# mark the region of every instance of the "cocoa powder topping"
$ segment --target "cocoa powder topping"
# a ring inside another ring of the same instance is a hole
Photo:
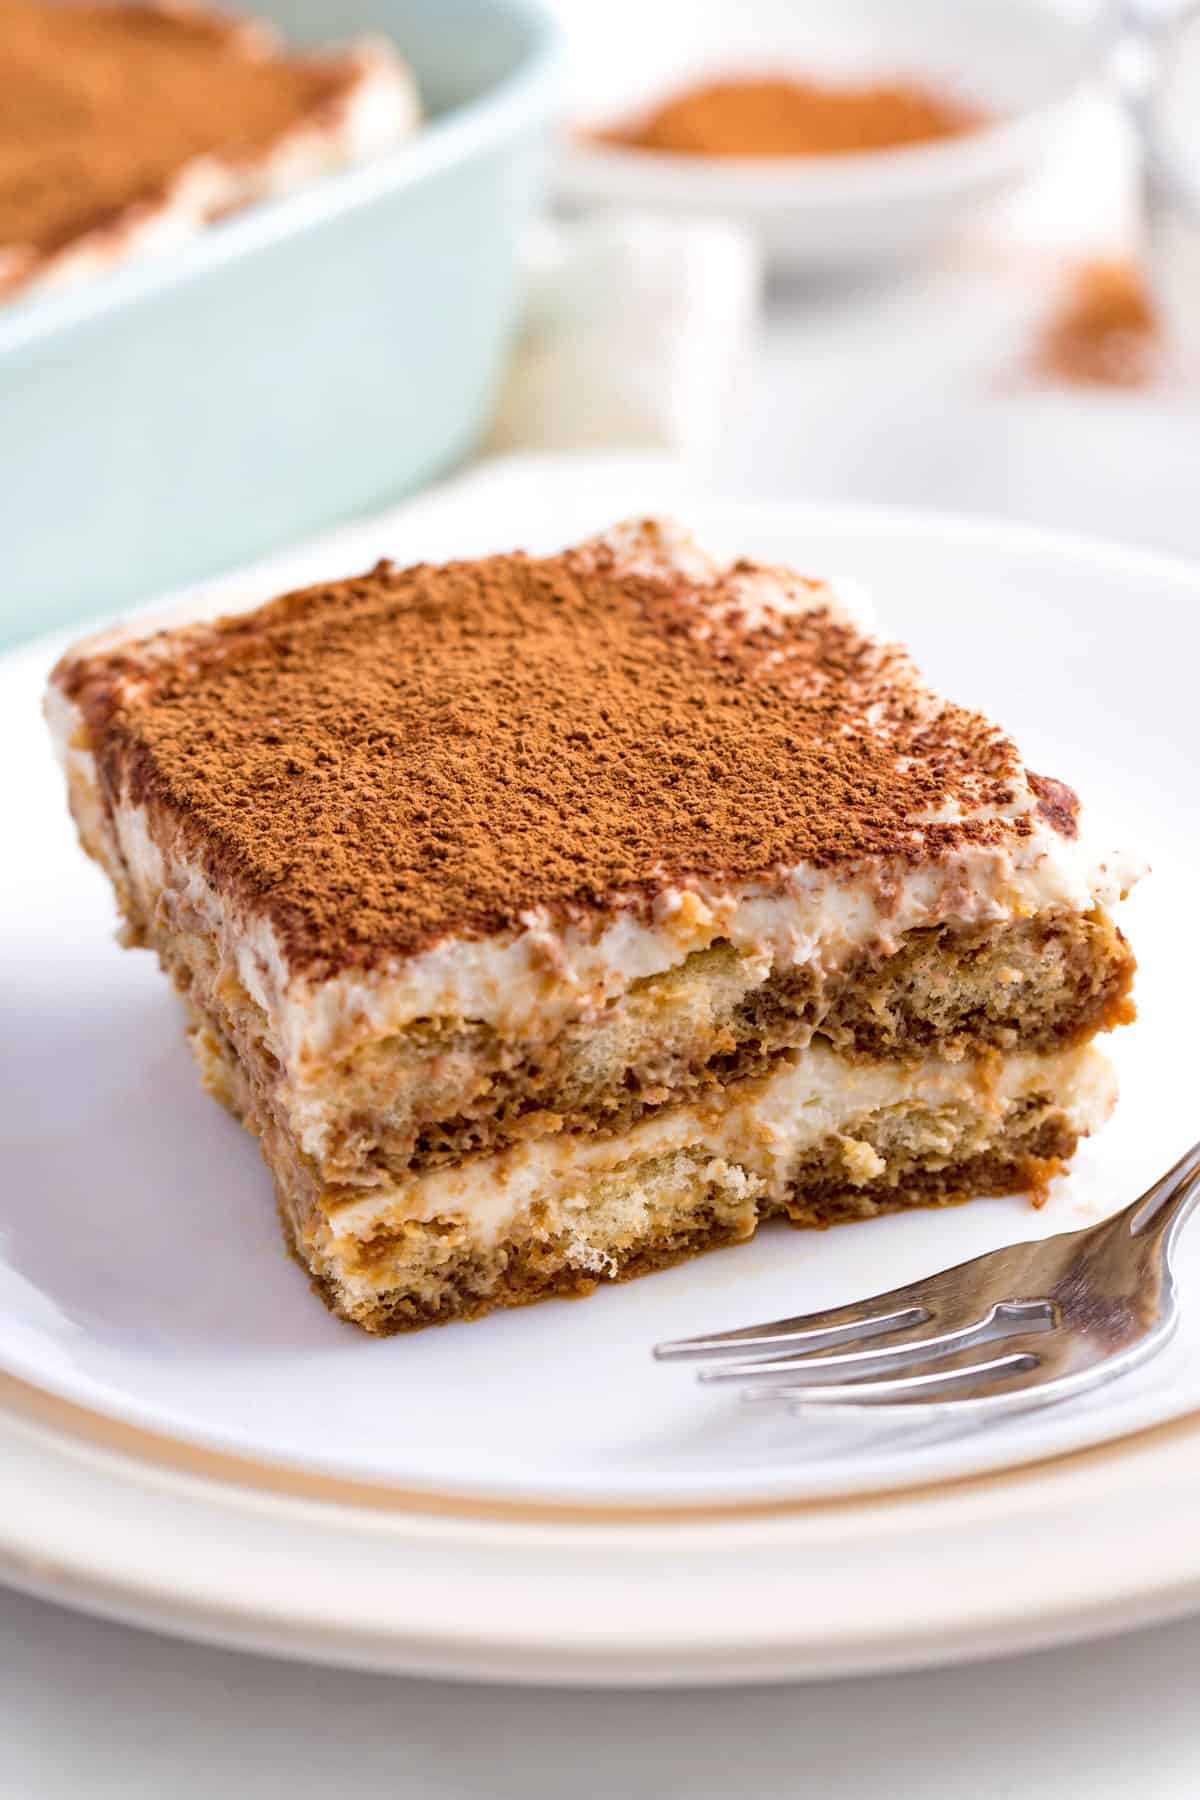
[[[667,885],[779,878],[797,862],[842,871],[942,858],[965,844],[1003,845],[1032,831],[1034,809],[1013,744],[983,717],[939,701],[921,685],[904,651],[865,636],[824,604],[788,613],[750,602],[756,569],[742,562],[709,583],[670,570],[635,574],[601,543],[545,560],[517,554],[437,567],[380,565],[364,576],[291,594],[247,615],[165,634],[122,649],[66,658],[54,677],[82,710],[109,800],[146,804],[156,834],[173,837],[226,896],[270,915],[291,965],[319,974],[416,951],[451,933],[476,937],[519,925],[533,908],[580,919],[620,905],[646,911]],[[1071,810],[1058,783],[1037,790],[1050,816]]]
[[[349,60],[268,54],[251,27],[204,11],[148,5],[49,3],[44,0],[0,0],[0,252],[39,259],[51,256],[80,237],[118,224],[126,216],[164,203],[173,179],[197,157],[214,154],[233,162],[253,158],[299,122],[315,121],[343,98],[358,76]]]

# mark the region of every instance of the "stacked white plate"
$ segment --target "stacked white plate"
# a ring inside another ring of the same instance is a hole
[[[1184,1333],[1158,1362],[1088,1400],[973,1433],[886,1420],[852,1431],[751,1407],[649,1358],[653,1341],[837,1303],[1007,1242],[1077,1226],[1127,1202],[1197,1135],[1194,1032],[1200,988],[1194,921],[1200,769],[1191,693],[1200,651],[1200,572],[1167,559],[1036,531],[886,512],[693,500],[656,466],[516,460],[233,580],[225,604],[373,561],[556,546],[631,511],[675,509],[713,546],[866,582],[885,626],[909,641],[937,686],[1000,717],[1038,768],[1070,780],[1154,866],[1124,921],[1141,961],[1138,1023],[1114,1041],[1125,1097],[1040,1213],[1016,1197],[815,1234],[766,1229],[755,1243],[594,1296],[380,1342],[327,1316],[281,1249],[268,1178],[253,1143],[199,1091],[168,987],[149,958],[117,950],[107,887],[79,856],[39,716],[40,688],[58,645],[38,643],[0,661],[0,755],[10,776],[9,855],[0,901],[5,963],[0,1129],[0,1572],[15,1584],[189,1635],[389,1668],[554,1681],[733,1681],[902,1665],[1048,1642],[1200,1605],[1200,1230],[1183,1251]]]

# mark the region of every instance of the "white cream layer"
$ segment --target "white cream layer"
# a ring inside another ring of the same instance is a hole
[[[868,1122],[891,1110],[934,1112],[960,1107],[999,1128],[1009,1107],[1030,1095],[1051,1095],[1080,1135],[1096,1130],[1109,1116],[1117,1093],[1108,1059],[1091,1045],[1064,1051],[953,1063],[930,1057],[917,1065],[848,1063],[816,1043],[797,1059],[758,1081],[737,1084],[726,1103],[703,1108],[684,1105],[669,1108],[616,1137],[543,1137],[503,1153],[428,1172],[339,1206],[329,1221],[336,1240],[363,1240],[403,1220],[455,1219],[467,1224],[472,1240],[491,1245],[540,1199],[569,1209],[576,1184],[582,1232],[586,1235],[589,1181],[622,1170],[636,1180],[638,1166],[680,1151],[708,1159],[722,1177],[728,1164],[755,1179],[763,1198],[783,1197],[798,1156],[834,1135],[842,1138],[848,1184],[866,1186],[884,1167],[871,1145],[853,1135]]]

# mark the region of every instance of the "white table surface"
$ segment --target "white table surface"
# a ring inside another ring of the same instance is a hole
[[[971,1668],[818,1687],[712,1693],[602,1694],[471,1689],[312,1669],[171,1642],[0,1591],[0,1794],[18,1800],[286,1795],[293,1800],[352,1791],[448,1800],[461,1796],[718,1797],[736,1795],[939,1800],[1164,1799],[1200,1794],[1200,1620],[1092,1646]],[[1200,554],[1194,451],[1200,402],[1170,391],[1156,396],[1079,394],[1024,385],[1016,372],[1051,274],[1029,230],[1025,211],[1024,249],[980,241],[883,287],[773,295],[767,331],[720,474],[740,492],[846,498],[1006,514]]]
[[[407,1800],[787,1800],[1124,1800],[1193,1800],[1200,1786],[1200,1709],[1196,1705],[1200,1620],[1075,1649],[949,1671],[834,1684],[722,1692],[603,1693],[462,1687],[308,1668],[188,1645],[80,1617],[27,1598],[0,1592],[0,1642],[6,1647],[0,1693],[0,1789],[8,1800],[259,1800],[328,1800],[351,1792]]]

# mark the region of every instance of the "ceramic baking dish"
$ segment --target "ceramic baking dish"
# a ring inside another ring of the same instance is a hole
[[[256,0],[253,8],[296,42],[335,42],[366,29],[386,32],[414,67],[428,119],[417,136],[381,158],[211,226],[184,248],[68,290],[0,305],[0,641],[9,641],[200,576],[419,486],[464,456],[485,424],[512,325],[518,244],[537,199],[557,84],[558,34],[536,0]]]

